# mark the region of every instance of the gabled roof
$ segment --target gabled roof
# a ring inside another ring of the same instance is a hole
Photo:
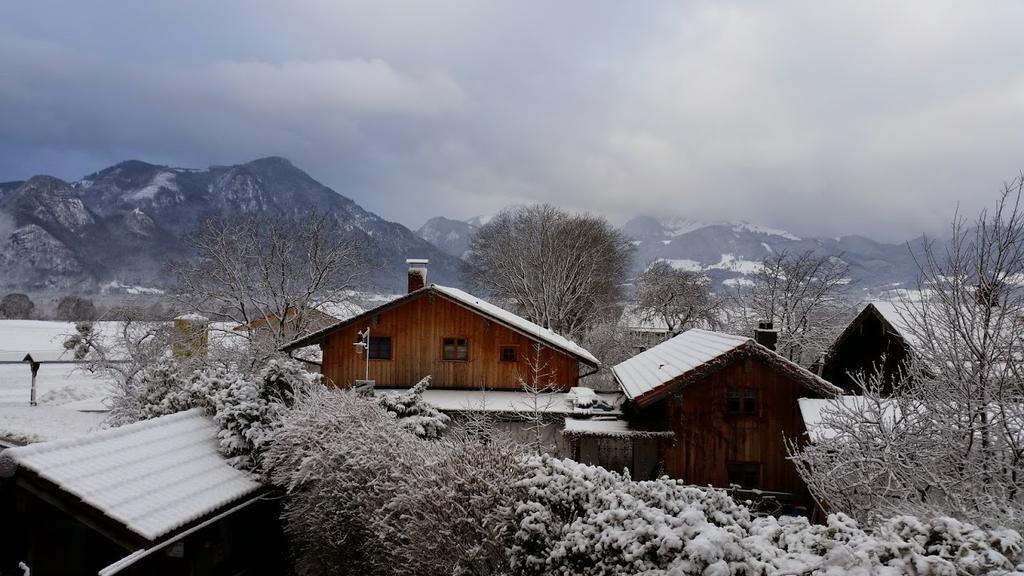
[[[632,401],[641,405],[649,403],[667,394],[670,388],[698,380],[734,360],[753,355],[771,364],[814,392],[829,396],[841,393],[841,390],[804,368],[786,359],[749,338],[699,329],[692,329],[653,347],[613,367],[612,372],[624,393]]]
[[[875,316],[888,331],[912,348],[914,344],[912,331],[908,329],[907,322],[895,304],[891,302],[881,301],[868,302],[862,310],[843,331],[832,346],[833,350],[843,343],[868,316]]]
[[[0,453],[0,473],[13,473],[13,468],[20,467],[30,471],[147,540],[155,540],[260,489],[261,485],[253,476],[232,467],[218,452],[217,427],[199,408],[73,438],[8,449]]]
[[[298,339],[282,347],[285,352],[317,343],[332,333],[360,321],[428,294],[434,294],[444,298],[534,340],[548,345],[593,366],[597,366],[599,362],[590,352],[568,339],[519,316],[456,288],[432,284],[353,317],[341,321],[321,330]]]

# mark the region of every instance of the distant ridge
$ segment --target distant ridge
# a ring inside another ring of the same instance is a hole
[[[233,214],[305,216],[315,211],[332,215],[340,233],[360,239],[367,248],[371,286],[392,292],[404,288],[405,258],[416,257],[431,259],[431,279],[458,286],[460,261],[417,236],[403,225],[385,220],[310,177],[284,157],[266,157],[243,164],[195,169],[162,166],[129,159],[70,183],[46,175],[35,176],[25,181],[0,184],[0,288],[5,290],[56,291],[89,291],[110,284],[167,288],[170,282],[163,270],[167,259],[190,257],[182,240],[203,218]]]

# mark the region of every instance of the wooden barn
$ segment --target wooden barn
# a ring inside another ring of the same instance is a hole
[[[552,391],[568,392],[584,376],[596,371],[598,360],[582,347],[545,328],[456,288],[425,284],[425,261],[411,260],[409,293],[397,299],[292,342],[283,348],[288,353],[317,344],[321,350],[321,373],[330,382],[339,387],[350,387],[358,380],[372,380],[376,388],[408,388],[429,374],[432,378],[431,389],[472,390],[522,390],[522,379],[531,380],[536,372],[543,383],[550,383]]]
[[[625,409],[633,429],[673,432],[675,442],[661,454],[665,474],[691,484],[724,487],[737,486],[773,494],[779,500],[793,506],[811,507],[809,495],[794,466],[786,458],[785,440],[805,441],[806,433],[798,401],[803,397],[826,397],[838,394],[840,390],[814,374],[749,338],[695,329],[675,337],[615,366],[612,372],[628,400]],[[764,331],[764,342],[771,344],[774,332]]]
[[[900,329],[906,324],[893,304],[886,302],[876,302],[867,304],[831,346],[822,365],[821,377],[843,389],[846,394],[859,394],[861,390],[856,378],[880,372],[883,390],[890,389],[893,382],[906,372],[912,347],[906,329]]]
[[[154,575],[285,574],[288,557],[280,525],[278,498],[268,497],[257,478],[234,468],[218,453],[217,426],[201,410],[196,409],[72,438],[6,449],[0,455],[0,574],[77,575]]]

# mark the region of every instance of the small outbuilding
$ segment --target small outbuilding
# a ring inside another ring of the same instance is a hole
[[[799,398],[835,396],[842,390],[750,338],[697,329],[693,329],[649,349],[613,367],[613,374],[627,400],[624,409],[632,430],[673,432],[674,444],[666,444],[661,454],[664,472],[689,484],[727,488],[734,487],[770,494],[789,505],[811,507],[809,495],[793,464],[787,459],[786,440],[805,441],[806,431],[799,405]]]
[[[217,427],[201,410],[196,409],[73,438],[10,448],[0,453],[0,573],[20,574],[22,564],[34,574],[136,574],[155,575],[270,574],[283,573],[286,558],[275,499],[267,498],[263,487],[254,476],[233,467],[218,453]]]

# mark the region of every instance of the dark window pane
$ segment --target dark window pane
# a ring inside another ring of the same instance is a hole
[[[389,337],[378,336],[378,337],[371,336],[369,343],[369,359],[391,359],[391,338]]]
[[[751,388],[744,389],[743,406],[743,412],[746,414],[757,414],[757,397],[756,390]]]
[[[458,361],[468,360],[468,343],[467,339],[455,338],[444,338],[442,356],[443,360],[460,360]]]
[[[513,347],[502,347],[501,350],[500,357],[501,361],[506,362],[516,362],[516,349]]]
[[[741,408],[739,391],[736,389],[727,389],[726,408],[726,412],[731,414],[734,413],[739,413]]]

